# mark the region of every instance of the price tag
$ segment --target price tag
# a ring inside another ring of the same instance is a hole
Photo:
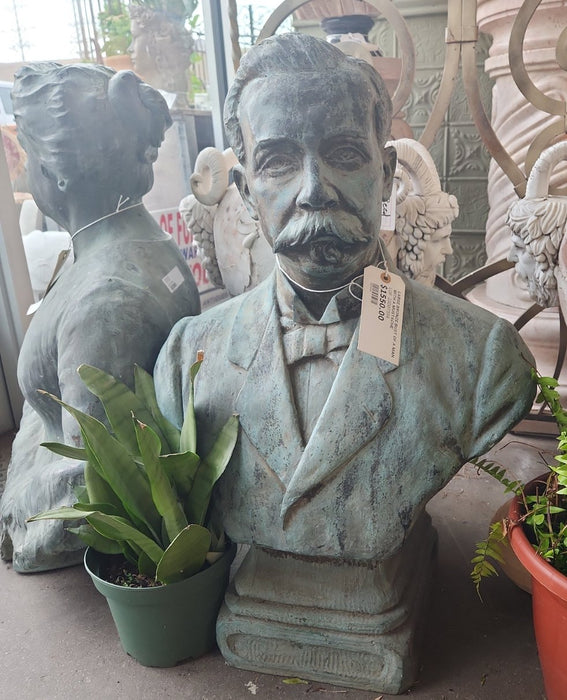
[[[380,230],[386,232],[392,232],[395,230],[396,216],[396,205],[397,183],[394,179],[394,181],[391,194],[389,200],[382,202],[382,213]]]
[[[165,276],[162,279],[163,282],[167,287],[171,293],[172,293],[183,284],[184,280],[183,276],[181,272],[177,266],[176,266]]]
[[[370,265],[364,272],[362,305],[358,349],[374,356],[388,361],[398,367],[401,342],[405,293],[405,286],[401,277],[390,272]]]

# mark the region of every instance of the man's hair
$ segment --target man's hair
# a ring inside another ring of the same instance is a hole
[[[374,119],[376,134],[379,143],[382,147],[390,137],[392,114],[392,104],[384,83],[381,77],[372,66],[364,61],[350,57],[329,43],[308,35],[296,33],[289,33],[268,38],[252,48],[243,58],[225,102],[224,111],[224,120],[227,135],[233,149],[240,162],[244,163],[245,149],[240,123],[239,107],[244,88],[255,79],[289,74],[306,73],[336,74],[339,81],[341,71],[351,72],[358,71],[366,77],[375,92],[374,111]]]

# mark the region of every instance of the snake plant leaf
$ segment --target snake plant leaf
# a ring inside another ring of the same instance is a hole
[[[107,538],[119,541],[123,540],[131,546],[134,546],[143,552],[153,561],[157,564],[163,556],[164,550],[153,540],[138,530],[129,522],[125,519],[119,517],[106,515],[100,512],[93,512],[89,513],[85,513],[87,521],[91,524],[96,531]]]
[[[202,364],[202,357],[198,354],[199,359],[190,367],[190,390],[188,402],[186,408],[183,425],[181,431],[179,448],[181,452],[190,451],[195,453],[197,449],[197,432],[194,408],[194,384],[196,376]]]
[[[132,543],[129,543],[125,541],[121,541],[120,543],[122,547],[122,552],[124,556],[132,565],[137,566],[141,556],[143,555],[141,549]],[[155,577],[155,565],[152,561],[153,571],[150,575]]]
[[[114,506],[110,504],[106,503],[76,503],[72,506],[77,510],[83,512],[91,512],[95,511],[103,513],[107,515],[111,515],[115,516],[119,514]]]
[[[153,578],[155,578],[156,572],[156,564],[143,552],[141,552],[136,563],[136,565],[140,574]]]
[[[207,456],[201,462],[198,468],[192,488],[187,500],[186,507],[189,521],[203,526],[205,520],[213,488],[216,482],[223,473],[232,455],[238,436],[239,419],[237,414],[233,414],[226,422]]]
[[[31,522],[50,519],[69,520],[74,520],[83,519],[86,517],[86,513],[78,510],[71,506],[63,506],[43,512],[27,518],[26,522]]]
[[[84,448],[75,447],[55,442],[44,442],[39,445],[45,447],[54,453],[64,457],[67,457],[81,461],[86,461],[87,457]]]
[[[77,502],[85,503],[89,502],[89,498],[87,490],[85,485],[78,485],[73,486],[73,492],[75,496]]]
[[[93,464],[94,456],[88,446],[86,451],[91,453],[84,467],[84,473],[86,489],[89,503],[108,503],[113,505],[118,515],[127,515],[120,500],[106,481],[97,471]]]
[[[161,447],[160,439],[152,429],[138,420],[135,420],[135,428],[139,449],[149,481],[154,504],[163,519],[167,534],[170,542],[188,525],[183,509],[172,486],[168,476],[159,460]]]
[[[182,501],[186,500],[192,489],[195,476],[200,463],[200,459],[198,455],[192,452],[187,452],[168,454],[170,455],[161,455],[159,459],[160,463],[174,485]]]
[[[109,422],[116,436],[127,448],[131,455],[138,455],[138,446],[135,431],[130,417],[132,413],[140,420],[152,426],[159,436],[161,441],[163,437],[159,428],[155,423],[150,411],[141,399],[123,383],[104,371],[89,365],[83,364],[78,368],[79,375],[89,391],[99,398],[103,406]]]
[[[120,542],[104,537],[94,530],[92,526],[88,524],[84,524],[77,527],[67,528],[68,531],[78,536],[86,545],[91,547],[99,552],[106,554],[122,554],[123,550]]]
[[[156,574],[156,579],[164,584],[173,583],[188,578],[199,571],[203,566],[210,544],[210,534],[207,529],[198,525],[191,524],[179,533],[166,550],[157,567]]]
[[[63,407],[76,419],[79,424],[84,442],[92,452],[93,460],[89,452],[89,460],[110,486],[122,503],[128,514],[141,523],[158,539],[161,521],[160,515],[154,505],[148,480],[138,467],[126,448],[110,434],[106,426],[95,418],[67,404],[48,392],[41,392],[49,396]]]
[[[149,409],[157,425],[160,429],[165,439],[162,443],[162,452],[179,452],[180,430],[169,421],[161,412],[159,408],[156,396],[154,383],[152,375],[147,372],[139,365],[135,365],[134,370],[135,392],[140,399]],[[141,416],[136,415],[142,420]]]

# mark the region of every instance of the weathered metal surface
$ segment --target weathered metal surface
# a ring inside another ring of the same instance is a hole
[[[430,574],[433,535],[423,508],[469,457],[483,453],[529,410],[534,394],[529,365],[531,355],[512,326],[470,303],[402,278],[405,298],[399,365],[359,350],[360,308],[348,288],[367,264],[389,265],[377,239],[381,218],[381,201],[388,198],[395,162],[391,148],[385,145],[390,130],[389,99],[380,78],[367,64],[352,61],[332,45],[301,34],[284,34],[257,45],[244,56],[225,108],[227,132],[240,161],[234,179],[250,212],[278,255],[279,267],[258,287],[175,327],[155,364],[156,391],[163,412],[178,425],[188,396],[187,367],[198,347],[206,353],[195,391],[195,407],[205,453],[217,428],[232,411],[240,415],[241,432],[231,463],[219,483],[214,509],[232,540],[254,546],[248,563],[237,578],[218,627],[219,644],[230,662],[245,668],[318,679],[385,692],[402,692],[412,681],[417,667],[414,652]],[[361,652],[365,663],[355,663]]]

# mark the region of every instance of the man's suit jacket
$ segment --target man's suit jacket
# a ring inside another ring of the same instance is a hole
[[[166,417],[181,426],[189,390],[189,368],[201,348],[206,356],[196,381],[196,408],[198,427],[205,436],[198,449],[204,455],[232,411],[240,414],[241,431],[234,455],[216,490],[215,506],[231,539],[304,555],[383,560],[396,553],[427,503],[469,458],[483,454],[526,414],[532,404],[535,388],[529,372],[534,360],[512,325],[467,302],[407,280],[400,367],[357,350],[358,327],[344,357],[326,403],[307,445],[303,444],[294,405],[293,393],[283,352],[274,274],[248,293],[217,306],[198,317],[184,319],[174,327],[154,369],[158,400]]]

